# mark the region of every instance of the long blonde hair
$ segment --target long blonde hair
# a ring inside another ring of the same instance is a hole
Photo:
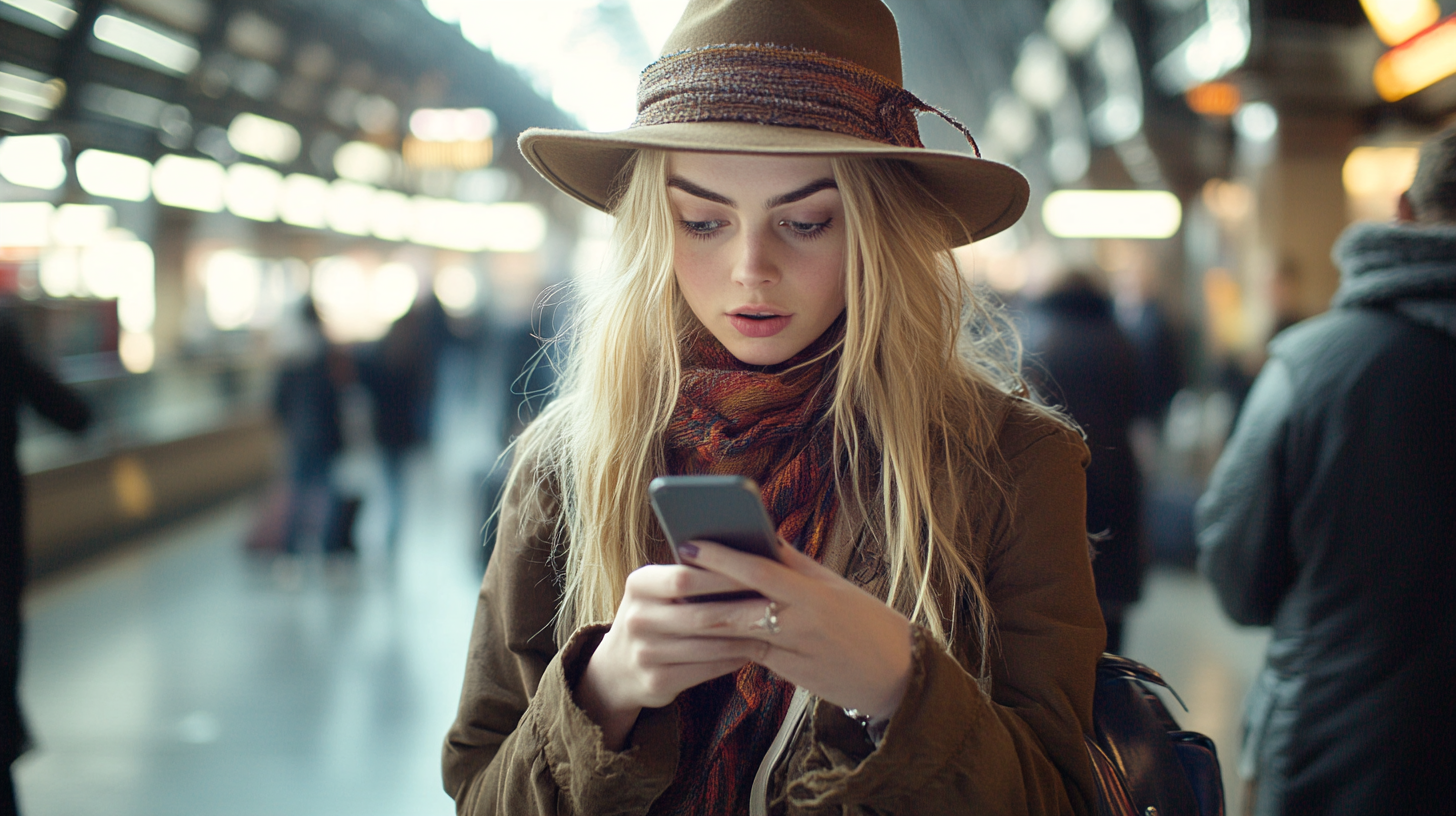
[[[894,161],[833,158],[833,171],[844,205],[848,258],[845,325],[830,408],[835,458],[839,498],[881,523],[869,525],[888,562],[889,602],[949,646],[962,605],[972,614],[984,659],[990,618],[980,568],[969,545],[963,502],[936,498],[961,495],[967,481],[997,487],[986,393],[1020,391],[1019,348],[1001,331],[963,331],[963,326],[997,325],[997,313],[969,291],[949,251],[949,214],[927,194],[911,169]],[[683,349],[699,326],[679,292],[672,266],[675,218],[667,197],[667,153],[642,150],[624,172],[609,265],[601,275],[579,282],[558,395],[521,438],[513,480],[528,471],[519,464],[531,461],[539,490],[551,482],[560,502],[555,553],[563,580],[556,633],[559,642],[583,624],[612,620],[629,574],[661,551],[661,535],[648,507],[647,483],[665,471],[662,437],[677,402]]]

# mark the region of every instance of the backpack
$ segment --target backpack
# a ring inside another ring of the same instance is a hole
[[[1200,733],[1182,730],[1149,685],[1162,686],[1183,702],[1157,672],[1139,662],[1105,653],[1098,663],[1093,712],[1093,733],[1085,737],[1095,770],[1098,793],[1097,816],[1224,816],[1224,796],[1220,766],[1213,740]]]

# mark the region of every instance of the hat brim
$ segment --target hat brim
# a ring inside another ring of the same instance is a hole
[[[598,210],[607,211],[615,178],[636,150],[645,149],[762,154],[855,156],[903,160],[917,168],[929,192],[959,219],[952,245],[962,245],[993,235],[1011,226],[1023,214],[1029,199],[1029,184],[1019,172],[1006,165],[955,152],[895,146],[825,131],[734,122],[695,122],[644,126],[606,133],[531,128],[520,135],[519,147],[526,160],[547,180],[567,194]]]

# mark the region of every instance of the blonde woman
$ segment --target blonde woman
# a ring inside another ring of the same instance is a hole
[[[1084,445],[1072,428],[1028,402],[1004,346],[960,327],[991,318],[967,291],[948,250],[1011,225],[1027,204],[1026,182],[1007,166],[920,146],[914,114],[934,110],[902,88],[895,20],[878,0],[692,0],[659,61],[643,73],[635,126],[615,134],[528,130],[520,142],[527,159],[560,189],[617,217],[613,268],[581,289],[559,397],[521,436],[475,623],[458,719],[445,741],[445,782],[461,813],[1089,813],[1097,793],[1081,735],[1090,728],[1094,670],[1105,637],[1092,583],[1084,521]],[[699,540],[680,547],[677,565],[650,511],[646,485],[659,474],[741,474],[757,481],[783,543],[776,561]],[[747,589],[762,598],[685,604],[690,596]]]

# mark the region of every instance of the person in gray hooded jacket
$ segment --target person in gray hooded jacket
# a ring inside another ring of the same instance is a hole
[[[1413,185],[1401,198],[1399,220],[1391,224],[1361,223],[1348,228],[1332,249],[1344,279],[1329,312],[1296,325],[1277,336],[1197,512],[1202,565],[1228,614],[1240,624],[1273,626],[1267,662],[1246,704],[1246,733],[1241,772],[1252,784],[1252,812],[1262,814],[1448,813],[1456,756],[1449,746],[1456,714],[1447,686],[1456,672],[1456,412],[1456,126],[1424,145]]]

